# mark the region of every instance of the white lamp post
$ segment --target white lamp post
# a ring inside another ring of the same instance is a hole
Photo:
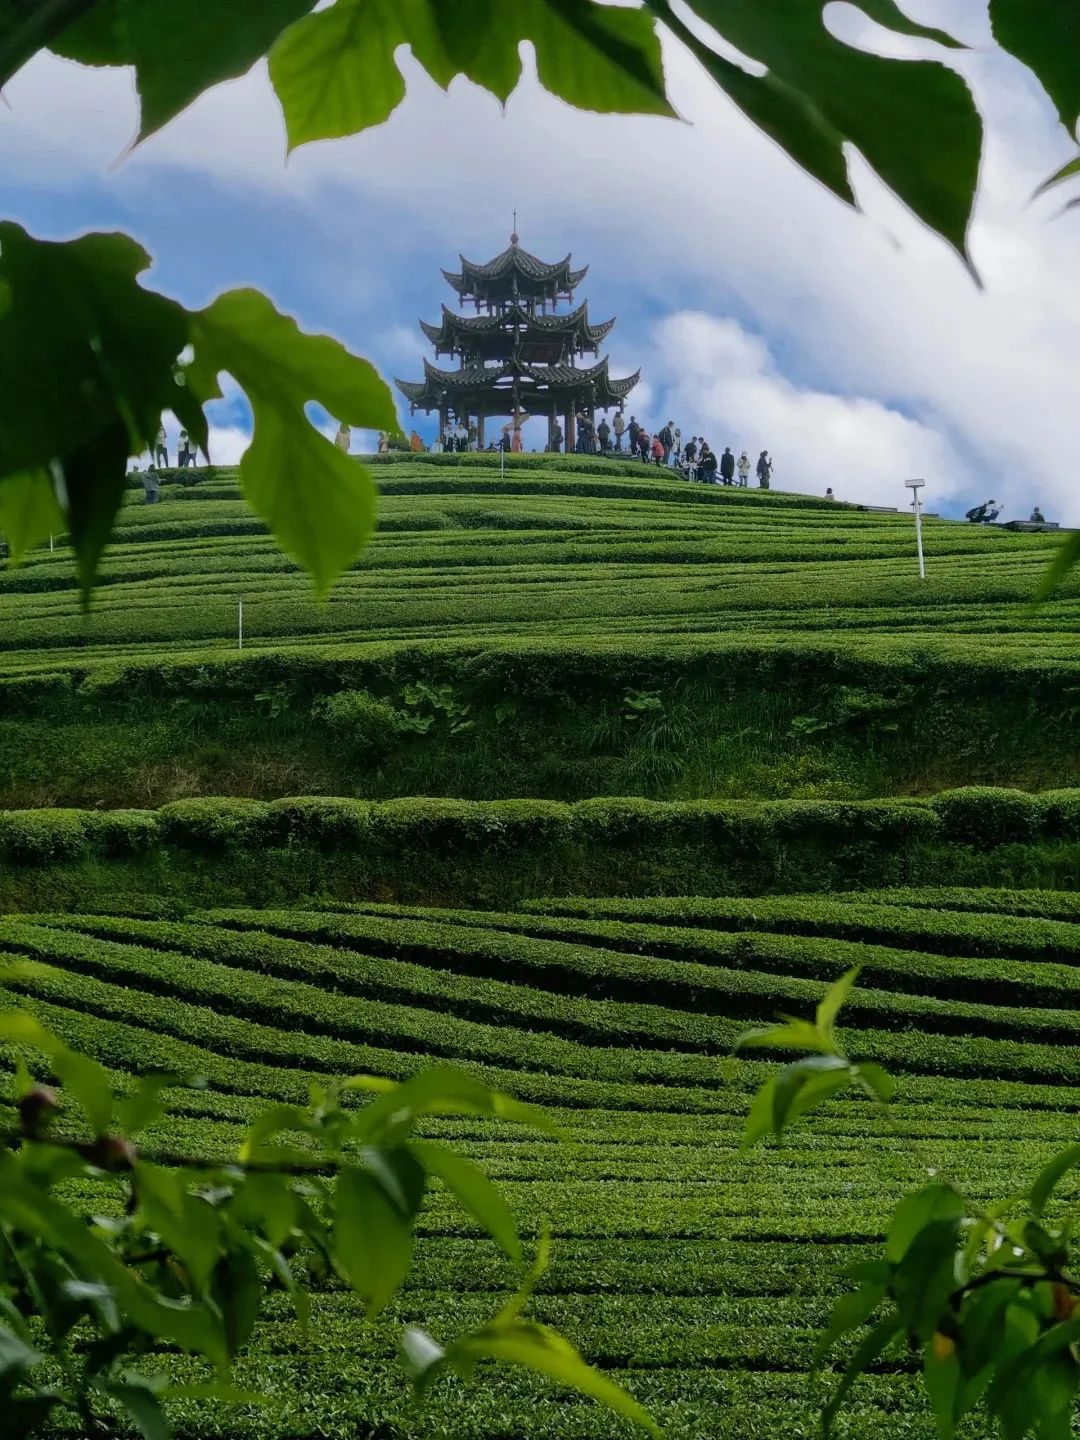
[[[906,488],[912,489],[913,495],[912,505],[914,512],[920,578],[925,580],[925,569],[921,530],[921,514],[920,491],[926,483],[923,479],[909,479],[904,482]]]

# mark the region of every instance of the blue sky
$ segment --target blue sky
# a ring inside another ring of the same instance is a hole
[[[992,492],[1015,514],[1038,502],[1062,518],[1080,519],[1068,458],[1073,452],[1080,284],[1075,277],[1076,219],[1051,220],[1055,207],[1026,205],[1034,184],[1076,149],[1022,70],[990,47],[980,0],[910,0],[918,19],[961,23],[975,50],[964,58],[990,133],[973,247],[988,284],[981,296],[944,245],[919,227],[855,155],[852,170],[864,214],[852,213],[801,174],[724,100],[677,45],[665,52],[670,87],[685,122],[592,116],[571,111],[526,77],[505,110],[463,81],[443,94],[403,55],[410,95],[389,123],[362,137],[307,147],[285,162],[280,116],[262,70],[215,91],[116,166],[137,122],[130,77],[41,59],[14,80],[0,118],[7,212],[41,235],[66,236],[89,228],[123,228],[157,257],[149,282],[193,305],[237,283],[258,285],[309,329],[332,332],[390,376],[419,376],[425,346],[416,324],[453,299],[439,272],[462,252],[484,260],[506,246],[515,206],[523,245],[548,259],[571,252],[591,269],[583,290],[595,318],[620,317],[609,347],[617,374],[642,367],[644,384],[629,402],[651,425],[669,418],[720,445],[774,452],[778,484],[817,493],[830,483],[841,497],[903,504],[902,478],[925,473],[928,505],[952,514]],[[214,414],[219,454],[229,459],[244,446],[245,406],[233,399]],[[882,44],[874,26],[862,21],[859,43]],[[838,25],[852,26],[851,7],[840,6]]]

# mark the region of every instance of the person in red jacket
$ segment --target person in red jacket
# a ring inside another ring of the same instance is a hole
[[[653,439],[651,443],[651,454],[653,459],[658,466],[663,465],[665,457],[665,447],[658,434]]]

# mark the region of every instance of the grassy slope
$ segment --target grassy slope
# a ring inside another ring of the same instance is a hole
[[[0,574],[0,804],[156,804],[188,794],[535,795],[572,799],[597,794],[832,798],[927,792],[972,781],[1039,788],[1080,782],[1074,720],[1080,580],[1038,611],[1026,604],[1055,540],[928,520],[929,581],[914,576],[910,520],[782,494],[705,489],[640,466],[577,463],[578,474],[528,456],[504,477],[482,456],[463,465],[408,461],[381,469],[381,535],[322,607],[237,496],[228,476],[189,491],[167,486],[165,503],[148,509],[130,494],[89,615],[80,613],[69,554],[42,550],[21,570]],[[317,697],[350,686],[368,689],[431,726],[371,743],[328,728],[312,716]],[[406,687],[417,678],[449,687],[450,704],[422,700],[410,713]],[[244,598],[246,652],[235,652],[237,599]]]
[[[988,1201],[1045,1161],[1075,1131],[1075,1057],[1057,1043],[1074,1033],[1080,932],[1073,898],[1046,894],[973,896],[985,908],[966,914],[932,908],[950,897],[909,891],[893,900],[606,902],[557,908],[632,919],[405,910],[374,906],[336,912],[205,912],[182,923],[49,916],[0,922],[0,950],[45,962],[18,983],[19,999],[108,1064],[139,1070],[153,1064],[206,1074],[211,1088],[185,1096],[163,1142],[226,1154],[260,1098],[301,1099],[311,1077],[365,1068],[406,1075],[427,1055],[443,1055],[561,1114],[565,1143],[484,1123],[438,1123],[503,1186],[529,1234],[546,1215],[556,1235],[556,1260],[536,1306],[650,1405],[673,1438],[794,1432],[814,1337],[850,1263],[880,1232],[893,1199],[918,1176],[867,1104],[841,1101],[783,1145],[745,1158],[737,1150],[741,1114],[768,1061],[728,1058],[733,1035],[781,1007],[807,1007],[856,953],[869,967],[846,1034],[853,1052],[880,1055],[901,1078],[896,1117],[934,1163]],[[274,1393],[267,1409],[192,1416],[183,1433],[237,1436],[350,1436],[397,1422],[409,1437],[612,1436],[623,1431],[604,1414],[523,1378],[502,1374],[467,1398],[448,1386],[425,1411],[409,1414],[390,1350],[396,1321],[421,1315],[442,1333],[491,1307],[508,1278],[491,1246],[478,1246],[451,1202],[436,1194],[424,1216],[419,1275],[387,1324],[363,1340],[358,1307],[341,1292],[319,1294],[311,1337],[301,1337],[283,1305],[273,1308],[237,1378]],[[864,1383],[842,1435],[929,1440],[933,1425],[904,1366]],[[374,1381],[355,1383],[374,1353]],[[1031,912],[1019,921],[1001,912],[1002,904]]]
[[[975,780],[1043,787],[1080,782],[1075,730],[1077,585],[1037,612],[1025,603],[1053,542],[929,521],[930,582],[912,579],[910,521],[790,497],[697,490],[664,475],[581,464],[462,465],[407,462],[383,469],[382,535],[324,608],[239,502],[229,477],[125,512],[92,613],[81,617],[63,550],[0,577],[0,803],[154,804],[186,793],[284,794],[843,796],[917,792]],[[917,1174],[866,1104],[842,1101],[784,1145],[744,1158],[736,1146],[749,1096],[768,1063],[730,1058],[735,1034],[779,1009],[807,1011],[826,981],[855,961],[866,973],[850,1012],[852,1050],[882,1058],[901,1079],[897,1117],[934,1164],[986,1200],[1010,1192],[1074,1134],[1080,921],[1075,894],[908,889],[862,895],[684,900],[563,900],[508,913],[420,910],[371,903],[320,911],[193,911],[182,921],[61,915],[0,919],[0,951],[45,963],[17,980],[17,1000],[122,1073],[159,1066],[208,1076],[209,1090],[182,1096],[167,1144],[226,1153],[262,1101],[304,1099],[311,1078],[359,1069],[406,1075],[428,1055],[445,1056],[557,1112],[565,1144],[476,1122],[439,1124],[503,1186],[529,1234],[550,1218],[558,1246],[536,1306],[647,1403],[674,1439],[808,1434],[805,1367],[832,1300]],[[395,1321],[421,1319],[440,1335],[488,1312],[510,1278],[443,1195],[426,1211],[419,1274],[387,1325],[369,1332],[347,1295],[319,1293],[308,1336],[275,1304],[237,1372],[238,1383],[274,1394],[269,1407],[179,1415],[181,1436],[554,1440],[628,1433],[601,1411],[520,1376],[496,1375],[468,1397],[446,1386],[423,1412],[410,1410],[392,1352]],[[366,750],[314,719],[313,705],[338,689],[369,689],[399,709],[413,679],[446,685],[459,712],[436,711],[429,731]],[[851,1440],[930,1440],[934,1427],[904,1361],[864,1381],[838,1433]],[[116,901],[117,863],[80,855],[75,836],[68,866],[40,865],[67,898],[92,870],[98,900]],[[326,845],[318,863],[275,875],[305,896],[337,865],[338,893],[357,894],[357,858]],[[193,893],[224,858],[147,853],[148,877]],[[1016,886],[1020,851],[986,839],[987,875]],[[245,595],[249,650],[237,658],[230,646],[236,596]],[[226,836],[257,886],[256,850]],[[471,850],[458,858],[470,884],[488,885]],[[624,846],[619,888],[633,891],[633,853]]]

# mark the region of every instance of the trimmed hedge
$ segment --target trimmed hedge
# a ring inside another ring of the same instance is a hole
[[[987,787],[945,792],[929,800],[668,802],[629,798],[600,798],[571,803],[549,800],[477,801],[413,797],[377,802],[335,797],[304,796],[269,802],[232,797],[202,797],[171,802],[156,811],[128,809],[109,812],[51,809],[0,811],[0,858],[18,864],[44,864],[96,855],[135,853],[156,846],[214,855],[231,846],[306,846],[378,855],[409,847],[436,852],[512,852],[553,843],[611,848],[684,845],[739,854],[800,844],[832,851],[838,846],[873,846],[896,851],[920,842],[937,841],[987,848],[1014,842],[1080,838],[1080,791],[1037,795]]]
[[[987,790],[953,804],[948,794],[928,801],[654,802],[638,799],[472,801],[410,798],[377,802],[334,797],[303,797],[272,801],[199,798],[173,802],[156,811],[0,810],[0,910],[135,908],[145,912],[148,895],[162,914],[192,904],[294,903],[297,899],[376,900],[507,908],[532,895],[737,895],[933,884],[1019,884],[1059,889],[1080,888],[1080,855],[1072,797],[1057,791],[1046,797]]]

